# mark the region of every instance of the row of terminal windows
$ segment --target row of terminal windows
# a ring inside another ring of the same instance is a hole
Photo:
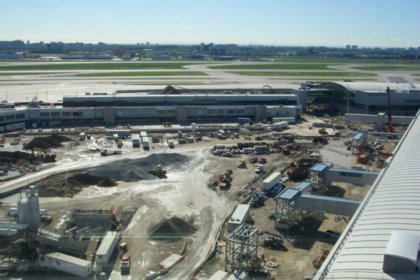
[[[357,177],[362,178],[363,176],[362,174],[358,173],[352,173],[344,172],[340,172],[339,175],[342,176]]]
[[[15,115],[13,114],[4,116],[0,116],[0,121],[20,119],[24,119],[25,118],[25,114],[24,113],[20,113]]]
[[[81,112],[61,112],[61,115],[60,112],[41,112],[40,115],[42,117],[60,117],[60,115],[64,117],[72,117],[70,116],[76,117],[81,116]]]
[[[237,110],[231,109],[216,109],[207,109],[207,114],[213,114],[217,113],[218,114],[226,114],[224,113],[231,114],[239,113],[241,114],[245,113],[245,110],[243,109],[235,109]]]

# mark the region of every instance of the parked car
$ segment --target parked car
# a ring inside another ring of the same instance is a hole
[[[260,158],[258,162],[259,164],[263,164],[267,163],[267,159],[265,158]]]
[[[253,164],[258,162],[258,158],[257,157],[253,157],[249,159],[250,163],[252,163]]]
[[[259,166],[257,166],[255,170],[255,173],[260,174],[264,172],[263,167]]]

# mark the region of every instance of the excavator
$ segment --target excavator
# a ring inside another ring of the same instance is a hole
[[[164,169],[163,169],[162,165],[158,164],[159,165],[155,165],[153,169],[149,171],[149,173],[159,178],[166,178],[166,173],[168,172]]]

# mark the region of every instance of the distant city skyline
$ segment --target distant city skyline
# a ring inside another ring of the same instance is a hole
[[[70,2],[46,0],[39,1],[21,0],[19,1],[0,1],[0,25],[2,29],[0,40],[21,40],[35,42],[43,41],[68,42],[132,44],[149,42],[153,44],[198,44],[203,43],[250,45],[345,47],[347,45],[357,45],[361,47],[420,47],[420,18],[417,13],[420,9],[420,0],[359,0],[345,1],[319,0],[315,1],[305,0],[264,0],[260,1],[244,0],[240,1],[236,0],[229,1],[215,0],[210,1],[190,0],[171,1],[167,0],[141,1],[129,0],[116,1],[106,0],[74,0]]]

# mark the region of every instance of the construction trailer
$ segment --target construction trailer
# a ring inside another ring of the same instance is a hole
[[[248,204],[239,204],[236,208],[232,215],[228,221],[228,231],[230,232],[232,231],[240,225],[243,224],[248,217],[250,212],[250,205]]]
[[[135,148],[139,148],[141,144],[141,142],[140,135],[138,134],[132,134],[132,147]]]
[[[40,267],[50,268],[56,270],[64,272],[81,277],[87,277],[91,275],[92,271],[92,263],[83,259],[78,258],[68,255],[56,252],[55,252],[39,256],[39,263]]]
[[[118,232],[112,231],[108,231],[105,236],[104,236],[100,245],[97,251],[96,252],[96,257],[95,264],[96,272],[98,272],[102,271],[104,266],[108,263],[114,251],[116,246],[120,239],[120,235]]]
[[[282,176],[280,172],[273,172],[262,182],[262,186],[261,186],[263,191],[268,191],[274,187],[275,185],[281,181]]]

